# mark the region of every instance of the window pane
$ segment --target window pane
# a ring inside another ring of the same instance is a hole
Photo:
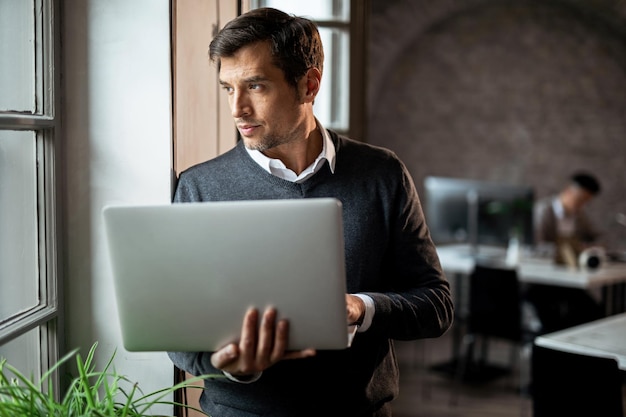
[[[5,358],[9,364],[16,368],[20,373],[29,378],[32,376],[36,378],[41,375],[40,346],[40,329],[36,328],[3,345],[0,345],[0,358]],[[37,378],[34,382],[40,382]]]
[[[319,28],[321,38],[325,48],[324,71],[320,91],[316,99],[314,107],[316,116],[325,127],[343,131],[347,131],[349,126],[349,73],[350,69],[349,52],[349,34],[346,30],[340,29]]]
[[[12,110],[17,111],[35,112],[35,54],[36,48],[34,0],[21,0],[17,1],[0,1],[0,54],[3,63],[0,68],[0,111]]]
[[[324,21],[329,20],[347,22],[349,21],[349,0],[327,0],[305,1],[283,0],[259,0],[253,3],[253,8],[262,7],[272,7],[286,12],[292,14],[305,17],[318,21]]]
[[[16,314],[38,305],[39,299],[37,209],[36,142],[34,133],[30,131],[0,131],[0,231],[0,283],[0,322]]]

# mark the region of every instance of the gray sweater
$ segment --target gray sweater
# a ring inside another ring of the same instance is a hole
[[[258,416],[287,417],[312,416],[390,416],[388,404],[398,393],[398,369],[392,339],[409,340],[441,336],[452,323],[453,307],[448,282],[443,273],[425,221],[415,186],[406,168],[393,152],[349,139],[329,131],[337,152],[335,174],[326,165],[313,176],[300,184],[284,180],[268,173],[249,157],[241,142],[230,151],[209,161],[196,165],[181,173],[174,198],[175,202],[332,197],[342,201],[348,293],[366,293],[375,301],[375,315],[371,326],[367,331],[357,334],[350,349],[336,351],[320,351],[312,358],[283,361],[266,370],[258,381],[250,384],[241,384],[224,379],[207,379],[201,399],[202,409],[214,417],[245,417]],[[169,356],[176,366],[194,375],[220,373],[210,365],[210,352],[168,352]]]

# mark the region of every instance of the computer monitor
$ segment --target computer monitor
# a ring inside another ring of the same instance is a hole
[[[424,179],[425,194],[424,198],[424,211],[434,244],[463,243],[505,247],[513,235],[517,236],[521,245],[532,246],[534,242],[533,221],[534,189],[530,186],[456,178],[429,176]]]

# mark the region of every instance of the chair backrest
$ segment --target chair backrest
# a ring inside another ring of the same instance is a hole
[[[521,291],[518,282],[517,272],[515,269],[477,264],[470,276],[469,287],[469,303],[467,324],[468,332],[496,337],[513,341],[522,341]]]
[[[534,345],[531,360],[533,411],[533,417],[578,415],[584,416],[623,417],[622,378],[616,359],[590,356],[566,352]]]

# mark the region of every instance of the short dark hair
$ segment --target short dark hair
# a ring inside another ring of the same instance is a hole
[[[586,190],[594,195],[599,194],[601,187],[599,181],[591,174],[584,172],[576,172],[571,177],[571,181],[580,187]]]
[[[295,87],[300,79],[311,68],[318,68],[321,74],[323,69],[324,53],[320,36],[316,24],[308,19],[288,14],[273,8],[258,8],[241,15],[230,21],[218,33],[211,42],[209,48],[209,58],[220,67],[222,57],[232,57],[239,49],[257,42],[268,42],[273,60],[275,65],[282,70],[288,83]]]

